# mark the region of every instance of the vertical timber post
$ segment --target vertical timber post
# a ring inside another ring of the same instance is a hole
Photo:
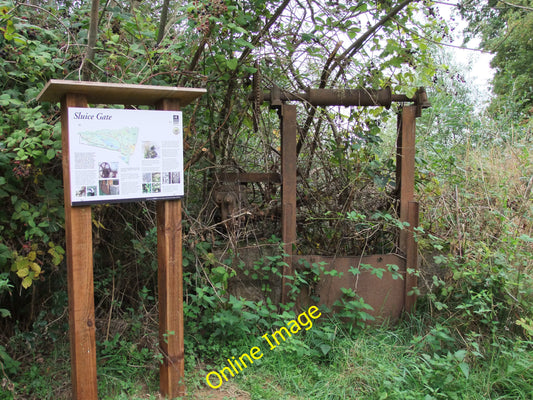
[[[97,385],[95,321],[92,234],[91,206],[72,207],[70,195],[71,190],[70,185],[68,121],[68,107],[87,107],[87,101],[84,95],[66,94],[61,101],[62,157],[65,213],[65,222],[69,313],[69,326],[71,361],[72,398],[76,400],[97,400]]]
[[[399,244],[400,250],[406,255],[406,268],[404,302],[404,310],[409,311],[414,305],[415,295],[409,296],[406,294],[412,290],[413,284],[416,285],[416,277],[407,273],[407,270],[416,270],[417,256],[417,247],[414,237],[414,228],[418,223],[418,205],[414,200],[415,152],[415,130],[416,124],[417,106],[404,106],[399,119],[399,132],[397,148],[397,180],[399,177],[400,191],[400,221],[409,223],[409,228],[401,230]]]
[[[288,265],[283,269],[281,302],[285,304],[288,300],[287,295],[287,280],[285,277],[292,274],[293,262],[292,264],[293,246],[296,242],[296,191],[297,171],[296,130],[297,132],[296,119],[296,105],[290,105],[282,104],[280,109],[281,119],[282,186],[282,239],[284,246],[284,251],[287,255],[286,262]]]
[[[163,357],[163,361],[160,367],[160,391],[162,395],[171,399],[176,397],[185,395],[185,386],[183,382],[184,374],[184,329],[183,296],[182,247],[182,214],[181,199],[165,200],[156,202],[157,222],[157,234],[159,305],[159,339],[160,347]],[[160,102],[157,108],[161,110],[179,110],[180,104],[178,100],[165,99]]]

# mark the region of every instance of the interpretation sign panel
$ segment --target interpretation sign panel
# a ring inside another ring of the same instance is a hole
[[[90,203],[127,201],[182,197],[184,193],[183,178],[183,135],[181,111],[135,110],[69,107],[68,114],[71,191],[70,195],[72,205],[82,205]]]

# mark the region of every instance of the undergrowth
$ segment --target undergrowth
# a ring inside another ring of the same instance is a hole
[[[455,332],[473,336],[488,336],[494,337],[516,335],[525,339],[532,337],[533,295],[533,207],[531,199],[533,184],[533,149],[530,136],[520,140],[487,148],[466,146],[463,156],[431,159],[438,165],[429,165],[430,169],[437,172],[429,179],[419,185],[423,210],[422,220],[424,233],[419,235],[419,243],[426,261],[423,270],[427,295],[425,299],[429,314],[453,320]]]
[[[419,289],[422,293],[414,315],[404,317],[396,327],[365,326],[367,305],[346,287],[339,316],[321,318],[311,329],[289,339],[231,380],[252,399],[526,399],[533,398],[533,206],[531,200],[533,185],[533,147],[529,135],[488,147],[463,145],[452,157],[436,146],[423,146],[417,183],[422,212],[417,237],[423,260]],[[228,357],[240,355],[258,343],[260,335],[284,325],[298,314],[293,302],[281,305],[272,301],[272,283],[281,277],[284,261],[281,243],[274,237],[269,244],[275,250],[258,258],[247,269],[233,252],[216,253],[217,241],[205,241],[189,233],[184,249],[186,374],[189,391],[204,390],[206,372],[222,368]],[[156,231],[152,229],[130,239],[145,280],[135,296],[125,296],[125,285],[130,281],[123,264],[115,261],[110,274],[96,281],[99,395],[107,399],[146,398],[158,390],[158,369],[162,358],[157,345],[157,302],[153,280],[156,269],[155,244]],[[10,335],[2,334],[0,348],[0,399],[68,399],[70,395],[66,302],[65,291],[57,291],[47,302],[30,327],[14,326]],[[301,290],[308,290],[324,272],[320,265],[305,265],[289,280],[291,297],[295,300]],[[248,300],[231,295],[228,288],[237,272],[247,275],[260,290],[261,299]],[[9,296],[12,289],[1,275],[0,291]]]
[[[360,331],[354,335],[346,336],[333,319],[323,323],[321,329],[335,327],[337,332],[327,357],[320,355],[273,352],[257,371],[249,371],[237,379],[240,385],[248,391],[253,399],[273,399],[280,398],[303,399],[518,399],[529,399],[533,389],[533,357],[528,348],[531,342],[517,342],[509,347],[504,344],[491,350],[486,356],[457,346],[453,349],[435,351],[432,335],[428,335],[421,341],[412,328],[426,326],[419,316],[405,321],[393,330],[381,328]],[[305,339],[310,348],[316,346],[315,338],[311,335]]]

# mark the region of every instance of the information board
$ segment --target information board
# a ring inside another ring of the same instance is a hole
[[[141,200],[182,197],[184,193],[183,178],[183,143],[182,112],[176,111],[136,110],[69,107],[68,112],[68,131],[69,137],[71,202],[72,206],[103,202],[108,203]]]

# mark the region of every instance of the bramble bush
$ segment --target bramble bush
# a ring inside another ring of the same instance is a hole
[[[0,97],[0,198],[3,204],[0,214],[0,272],[12,271],[17,279],[12,280],[13,284],[27,288],[54,270],[61,264],[64,252],[62,242],[64,218],[60,155],[61,144],[58,108],[54,105],[36,103],[36,97],[48,79],[56,77],[59,71],[63,71],[62,52],[57,44],[58,38],[55,31],[36,24],[32,14],[21,12],[22,6],[9,2],[0,2],[0,9],[0,80],[2,84],[2,93]]]

